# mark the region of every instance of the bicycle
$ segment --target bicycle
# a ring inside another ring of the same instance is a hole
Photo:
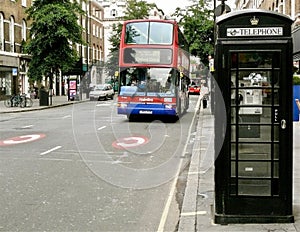
[[[19,106],[23,108],[24,107],[31,107],[33,104],[33,102],[31,98],[25,96],[27,95],[24,94],[20,95],[20,94],[16,95],[13,95],[9,97],[9,98],[4,101],[4,105],[7,107],[17,107]]]
[[[16,107],[20,105],[21,101],[20,95],[13,95],[11,96],[7,99],[4,101],[4,105],[7,107]]]
[[[32,107],[33,105],[33,100],[29,97],[25,97],[25,103],[24,107]]]

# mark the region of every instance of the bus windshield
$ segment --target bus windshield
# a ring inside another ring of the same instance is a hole
[[[120,96],[161,96],[159,97],[168,96],[175,96],[176,76],[176,71],[171,68],[129,68],[122,71],[120,77],[121,85],[120,92]]]
[[[125,41],[126,44],[156,44],[171,45],[173,41],[173,24],[169,23],[161,22],[132,22],[134,23],[130,23],[126,24]]]

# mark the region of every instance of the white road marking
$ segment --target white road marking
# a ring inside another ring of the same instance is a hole
[[[41,156],[45,155],[51,152],[61,148],[63,146],[57,146],[44,152],[40,153]]]
[[[189,216],[202,215],[206,215],[207,213],[207,211],[197,211],[195,212],[187,212],[181,213],[181,216]]]
[[[176,187],[180,172],[180,168],[182,165],[183,159],[180,159],[177,172],[172,184],[168,197],[167,201],[164,208],[160,221],[159,226],[157,230],[157,232],[163,232],[164,230],[165,225],[170,208],[172,200],[172,197],[173,199],[176,188]],[[186,140],[188,141],[190,140],[191,130],[192,132],[192,127],[194,123],[197,113],[197,111],[195,111],[194,114],[192,121],[189,128],[189,138]],[[183,151],[183,155],[186,152],[187,148],[187,143],[186,143]],[[200,105],[200,97],[197,103],[197,107],[201,106]]]
[[[140,137],[136,137],[138,136],[134,137],[129,137],[122,139],[125,141],[123,142],[116,143],[116,145],[123,147],[133,147],[138,146],[144,143],[145,143],[145,139]],[[130,142],[131,141],[136,141],[134,142]],[[128,141],[129,143],[125,143]]]
[[[98,104],[96,105],[97,107],[102,106],[111,106],[111,104],[109,103],[101,103],[103,104]]]
[[[98,131],[103,129],[107,127],[105,126],[103,126],[97,129]]]
[[[70,116],[72,115],[67,115],[62,117],[63,119],[68,118],[72,117]]]
[[[23,129],[33,127],[33,125],[27,125],[20,128],[22,128]]]
[[[38,139],[42,137],[41,136],[40,134],[34,134],[32,135],[25,135],[13,138],[7,140],[1,141],[0,142],[2,142],[2,144],[11,145],[25,143],[33,141]]]

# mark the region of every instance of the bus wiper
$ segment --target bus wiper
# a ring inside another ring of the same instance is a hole
[[[137,93],[137,91],[135,92],[131,95],[131,97],[135,97]]]

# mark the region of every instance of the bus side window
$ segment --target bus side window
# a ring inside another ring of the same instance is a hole
[[[180,78],[180,73],[178,72],[176,72],[176,76],[175,85],[178,86],[179,86]]]

